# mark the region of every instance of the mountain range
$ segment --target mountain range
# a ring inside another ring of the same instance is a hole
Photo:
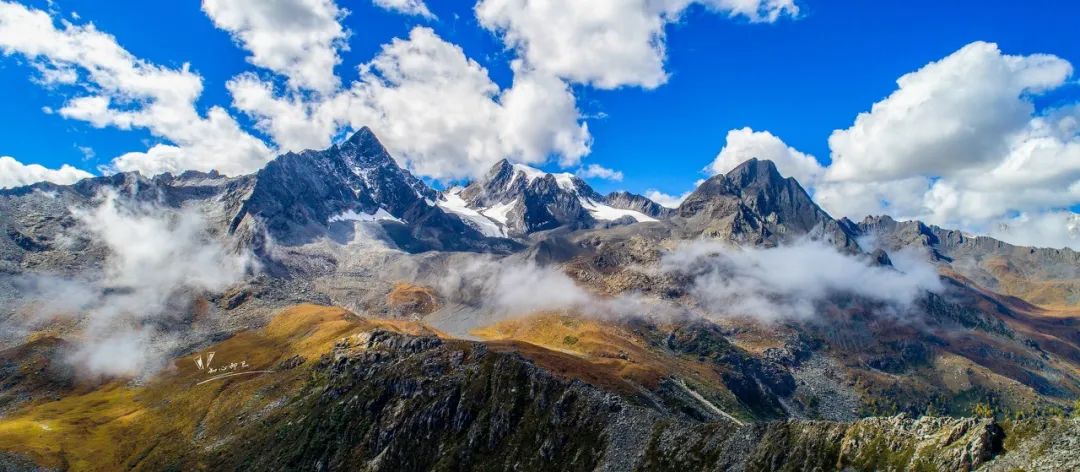
[[[70,469],[563,470],[1061,470],[1080,467],[1080,402],[1080,254],[1070,249],[1029,248],[911,221],[875,216],[857,222],[828,215],[795,179],[783,176],[771,161],[751,159],[702,183],[675,209],[625,191],[601,195],[573,173],[551,173],[503,160],[474,182],[439,191],[400,166],[369,128],[326,150],[282,154],[254,174],[229,177],[210,171],[154,176],[122,172],[65,186],[45,182],[0,192],[0,470]]]

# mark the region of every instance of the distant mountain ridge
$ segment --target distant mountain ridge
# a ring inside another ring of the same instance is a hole
[[[874,244],[889,252],[910,248],[927,251],[934,260],[949,267],[982,287],[1007,295],[1015,296],[1041,306],[1070,308],[1080,306],[1080,253],[1071,249],[1038,248],[1017,246],[986,236],[972,236],[960,231],[946,229],[916,221],[898,221],[888,216],[869,216],[857,223],[845,219],[844,224],[861,237],[870,237]]]
[[[491,234],[520,237],[536,232],[562,227],[579,228],[588,227],[605,222],[628,223],[653,221],[668,216],[671,211],[642,196],[621,191],[605,196],[598,193],[583,180],[571,173],[549,173],[521,164],[512,164],[504,159],[495,164],[484,176],[463,188],[452,189],[444,194],[440,204],[443,208],[456,213]]]

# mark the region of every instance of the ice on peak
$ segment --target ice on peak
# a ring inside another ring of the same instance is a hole
[[[518,174],[524,174],[529,184],[537,179],[542,178],[548,175],[553,175],[559,187],[568,191],[576,191],[576,185],[574,182],[574,174],[568,173],[550,173],[522,164],[513,164],[512,166],[515,171],[514,177],[511,181],[511,183],[516,179]]]

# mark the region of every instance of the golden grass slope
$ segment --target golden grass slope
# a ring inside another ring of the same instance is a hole
[[[72,470],[116,470],[138,468],[140,460],[151,454],[168,454],[177,457],[195,457],[198,449],[209,448],[229,435],[239,423],[256,419],[260,415],[277,407],[303,384],[308,370],[296,367],[313,364],[341,338],[379,328],[413,334],[434,333],[422,325],[403,321],[362,319],[343,309],[311,305],[301,305],[281,311],[264,329],[240,333],[216,345],[176,360],[171,367],[146,384],[141,386],[117,380],[85,393],[77,393],[52,401],[35,402],[20,408],[0,421],[0,450],[23,455],[44,466]],[[249,370],[272,370],[263,374],[239,375],[199,384],[215,375],[199,368],[193,359],[199,355],[205,359],[210,351],[215,353],[211,367],[225,367],[232,363],[246,363]],[[282,366],[287,359],[300,364],[291,369]],[[212,468],[212,464],[199,464],[205,468]]]

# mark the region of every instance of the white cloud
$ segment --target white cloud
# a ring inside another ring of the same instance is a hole
[[[845,216],[856,220],[868,215],[886,214],[902,219],[913,219],[922,214],[922,199],[931,184],[923,177],[913,177],[905,179],[879,182],[837,181],[821,182],[814,189],[813,197],[818,204],[837,218]]]
[[[1061,86],[1072,72],[1069,62],[1051,55],[1011,56],[1002,54],[995,43],[974,42],[942,59],[897,79],[899,88],[886,98],[874,104],[870,112],[860,113],[851,128],[835,131],[829,139],[833,161],[829,174],[832,179],[874,181],[920,174],[952,176],[985,172],[996,167],[1016,144],[1017,133],[1026,133],[1034,111],[1029,95]]]
[[[662,206],[670,208],[678,208],[685,199],[699,186],[704,182],[704,179],[699,179],[694,184],[694,188],[679,195],[673,195],[665,193],[655,189],[650,189],[646,190],[645,195],[646,197]]]
[[[228,112],[216,106],[210,108],[206,117],[169,130],[167,137],[176,144],[156,144],[145,152],[130,152],[113,159],[113,165],[120,171],[138,171],[146,175],[153,175],[165,172],[177,173],[187,170],[211,171],[216,170],[226,175],[238,175],[255,172],[273,157],[272,151],[260,140],[245,132]]]
[[[832,214],[860,217],[869,213],[888,213],[901,218],[916,218],[933,224],[1000,236],[1006,240],[1039,246],[1067,244],[1080,249],[1080,242],[1068,236],[1066,209],[1080,203],[1080,106],[1073,105],[1057,109],[1037,110],[1031,97],[1067,84],[1073,68],[1069,62],[1047,54],[1016,56],[1003,54],[994,43],[974,42],[897,80],[898,89],[857,118],[851,128],[835,131],[829,140],[833,160],[815,197]],[[1006,224],[1010,231],[998,230]]]
[[[188,290],[201,291],[219,290],[241,280],[252,261],[247,254],[231,254],[218,242],[208,237],[205,220],[197,210],[183,210],[175,213],[159,208],[118,201],[117,195],[105,194],[103,202],[94,209],[73,209],[83,228],[107,246],[109,254],[102,286],[121,289],[118,294],[104,297],[88,313],[86,331],[73,358],[95,372],[111,375],[132,375],[159,367],[165,356],[159,351],[167,333],[157,333],[146,321],[178,315],[175,297]]]
[[[23,186],[43,181],[47,181],[63,185],[71,184],[88,177],[93,177],[90,173],[65,164],[58,169],[49,169],[38,164],[24,164],[9,156],[0,156],[0,188],[11,188]]]
[[[670,208],[677,208],[692,192],[692,190],[677,196],[664,193],[654,189],[648,189],[645,193],[646,197],[662,206]]]
[[[374,4],[384,9],[396,11],[406,14],[419,16],[430,19],[435,19],[435,15],[432,14],[423,0],[374,0]]]
[[[185,65],[178,69],[170,69],[152,64],[134,56],[118,44],[114,37],[97,30],[93,24],[76,25],[63,20],[57,29],[50,14],[14,3],[0,2],[0,49],[6,55],[21,54],[42,72],[38,80],[46,85],[78,85],[88,93],[70,100],[57,112],[66,118],[85,121],[96,127],[112,126],[121,129],[143,128],[170,143],[154,145],[147,153],[128,153],[113,162],[117,170],[136,170],[148,174],[190,169],[205,170],[216,169],[226,174],[246,173],[258,169],[270,156],[270,150],[258,139],[246,133],[223,108],[211,107],[206,117],[201,116],[194,106],[202,91],[202,79]]]
[[[278,96],[272,85],[250,74],[240,75],[228,83],[236,107],[256,118],[259,128],[267,132],[285,150],[326,147],[332,135],[341,128],[371,127],[396,158],[419,174],[444,180],[479,176],[504,156],[522,163],[544,163],[554,154],[564,166],[575,165],[589,150],[591,139],[586,125],[580,121],[575,99],[568,86],[558,79],[529,72],[514,64],[514,83],[504,90],[491,80],[485,68],[467,57],[459,46],[444,41],[430,28],[416,27],[406,39],[393,39],[369,62],[361,65],[359,79],[335,95],[314,99],[294,94]]]
[[[661,271],[688,276],[692,282],[690,293],[712,316],[748,316],[766,320],[807,318],[817,314],[817,305],[838,293],[851,294],[886,304],[903,314],[918,297],[927,291],[940,291],[942,286],[935,268],[920,257],[902,252],[893,255],[896,268],[873,265],[867,258],[840,253],[836,248],[818,241],[804,240],[791,245],[769,248],[733,247],[714,241],[698,241],[686,243],[662,257]]]
[[[814,156],[803,153],[789,146],[768,131],[755,131],[748,127],[730,130],[726,137],[726,143],[709,167],[710,171],[714,174],[727,173],[748,159],[755,158],[772,161],[781,173],[794,178],[804,185],[813,186],[824,171],[824,169]]]
[[[782,174],[795,177],[812,192],[814,200],[836,216],[847,216],[858,219],[872,214],[888,214],[901,219],[919,219],[929,223],[987,235],[1017,245],[1061,248],[1065,247],[1080,248],[1080,215],[1060,208],[1080,202],[1080,185],[1069,161],[1041,163],[1039,168],[1029,170],[1017,165],[1002,173],[999,167],[981,177],[987,181],[980,184],[959,176],[932,179],[924,175],[914,174],[891,180],[869,181],[824,179],[823,175],[832,169],[823,167],[812,157],[787,146],[778,138],[767,132],[753,132],[746,128],[729,132],[727,144],[709,169],[724,174],[748,158],[755,157],[773,160]],[[676,197],[651,190],[645,195],[666,206],[676,207],[689,193]],[[1036,128],[1050,122],[1061,123],[1062,109],[1053,113],[1059,118],[1041,117],[1031,120]],[[1062,144],[1051,141],[1049,147],[1057,151]],[[1024,188],[1024,182],[1039,182],[1036,187]],[[1010,182],[1019,182],[1012,188]]]
[[[447,302],[463,308],[462,315],[456,323],[457,329],[487,325],[501,319],[540,312],[567,311],[595,317],[610,317],[642,314],[661,315],[677,312],[684,313],[680,307],[650,301],[636,293],[624,293],[613,296],[600,296],[579,285],[557,267],[541,266],[512,257],[497,258],[482,256],[452,265],[445,273],[433,274],[433,284]]]
[[[591,304],[596,300],[593,295],[579,286],[564,273],[550,267],[544,267],[507,258],[501,259],[479,258],[462,265],[438,279],[439,292],[456,303],[487,307],[499,317],[527,314],[538,311],[574,309]]]
[[[624,177],[623,173],[620,171],[604,167],[597,164],[591,164],[581,168],[576,171],[576,175],[582,178],[598,178],[606,180],[618,181],[622,181]]]
[[[516,50],[527,68],[580,83],[588,83],[606,89],[628,86],[654,88],[666,82],[668,75],[664,68],[666,56],[665,43],[665,26],[678,20],[682,12],[693,4],[699,4],[711,10],[734,17],[743,17],[752,22],[774,22],[782,16],[795,16],[799,11],[793,0],[567,0],[545,1],[511,0],[480,0],[475,7],[476,16],[483,27],[500,34],[507,47]]]
[[[338,21],[347,14],[331,0],[204,0],[201,7],[218,28],[230,32],[235,40],[251,53],[247,60],[254,65],[268,69],[287,77],[289,86],[294,89],[307,89],[325,93],[333,92],[341,84],[333,68],[342,61],[338,52],[347,48],[346,40],[348,33]]]
[[[89,160],[93,159],[96,155],[96,153],[92,147],[76,145],[76,147],[80,152],[83,156],[83,160]]]

